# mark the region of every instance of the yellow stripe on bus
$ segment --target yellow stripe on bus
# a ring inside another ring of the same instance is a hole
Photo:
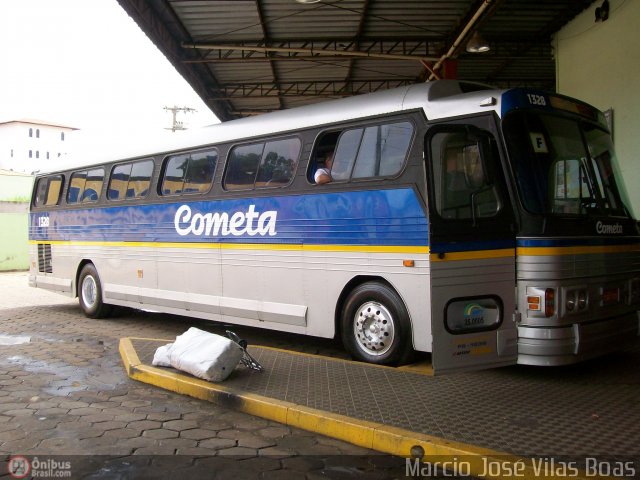
[[[461,252],[449,252],[442,254],[431,253],[430,260],[433,262],[454,261],[467,260],[490,259],[503,258],[512,258],[516,255],[514,249],[499,249],[495,250],[485,250]]]
[[[120,242],[86,241],[29,241],[32,245],[43,244],[74,246],[124,247],[133,248],[171,248],[194,249],[223,249],[246,250],[268,250],[291,251],[313,251],[336,252],[373,253],[398,253],[421,254],[429,254],[430,250],[428,246],[373,246],[351,245],[314,245],[292,244],[257,244],[235,243],[187,243],[151,242]]]

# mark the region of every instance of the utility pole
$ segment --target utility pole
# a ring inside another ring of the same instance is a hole
[[[186,130],[182,121],[177,121],[177,113],[180,112],[188,113],[189,112],[196,112],[196,109],[188,107],[180,107],[175,106],[171,107],[164,107],[164,111],[172,111],[172,127],[166,128],[164,129],[171,130],[174,132],[177,130]]]

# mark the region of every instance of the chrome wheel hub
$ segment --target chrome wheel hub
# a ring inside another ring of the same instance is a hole
[[[97,297],[97,287],[95,279],[91,275],[87,275],[83,280],[81,290],[82,298],[85,305],[91,308],[95,305]]]
[[[356,343],[361,350],[369,355],[376,356],[380,356],[384,354],[390,349],[394,339],[395,333],[393,318],[388,310],[382,304],[375,302],[367,302],[360,307],[356,312],[354,320],[354,332]]]

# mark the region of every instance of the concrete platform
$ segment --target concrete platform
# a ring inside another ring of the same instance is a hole
[[[637,367],[640,353],[637,349],[573,367],[549,369],[528,367],[516,367],[438,377],[430,376],[428,370],[412,368],[396,369],[264,347],[250,347],[250,352],[266,369],[261,374],[239,366],[225,383],[215,384],[200,380],[172,369],[151,367],[154,349],[172,340],[125,338],[120,343],[121,355],[131,378],[180,393],[215,402],[247,413],[308,430],[393,455],[468,461],[473,466],[472,475],[483,476],[486,459],[523,463],[526,468],[517,477],[539,478],[532,469],[531,457],[569,459],[582,469],[588,457],[609,463],[620,457],[633,462],[640,472],[640,376]],[[581,469],[581,476],[590,477],[585,471]]]

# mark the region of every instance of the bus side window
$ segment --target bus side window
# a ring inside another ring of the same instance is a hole
[[[301,143],[299,138],[290,138],[234,147],[228,157],[227,167],[224,175],[223,186],[226,190],[245,190],[264,187],[271,188],[289,184],[295,172],[301,148]]]
[[[493,185],[490,172],[486,170],[486,164],[483,160],[483,155],[493,155],[487,140],[483,148],[482,136],[469,133],[465,130],[450,132],[443,132],[435,134],[431,141],[431,153],[433,165],[434,183],[434,192],[436,200],[436,208],[440,216],[447,219],[472,219],[476,217],[492,217],[498,213],[500,203],[497,192]]]
[[[80,199],[80,203],[92,203],[98,201],[101,194],[104,177],[104,171],[103,167],[98,169],[90,170],[88,171],[83,193]]]
[[[112,171],[107,194],[110,200],[123,200],[126,196],[128,184],[131,172],[132,164],[117,165]]]
[[[339,132],[331,132],[320,137],[317,143],[310,167],[308,178],[312,180],[317,169],[323,167],[321,160],[326,156],[326,152],[334,151],[333,160],[330,175],[332,181],[348,181],[356,179],[391,177],[400,173],[404,165],[414,132],[413,125],[409,122],[398,122],[389,124],[375,125],[350,129]]]
[[[36,193],[35,206],[49,206],[58,204],[63,184],[63,177],[60,175],[54,175],[56,176],[41,178],[38,182]]]
[[[286,139],[267,142],[263,152],[255,185],[257,187],[272,187],[285,185],[289,183],[293,177],[296,169],[302,142],[297,138]]]
[[[192,193],[205,193],[209,191],[212,184],[214,174],[217,162],[217,150],[210,150],[201,152],[194,152],[176,155],[168,157],[165,161],[165,166],[160,189],[161,195],[178,195]]]
[[[107,193],[108,199],[117,201],[126,199],[141,198],[148,194],[154,162],[150,160],[141,161],[120,165],[113,168]]]

